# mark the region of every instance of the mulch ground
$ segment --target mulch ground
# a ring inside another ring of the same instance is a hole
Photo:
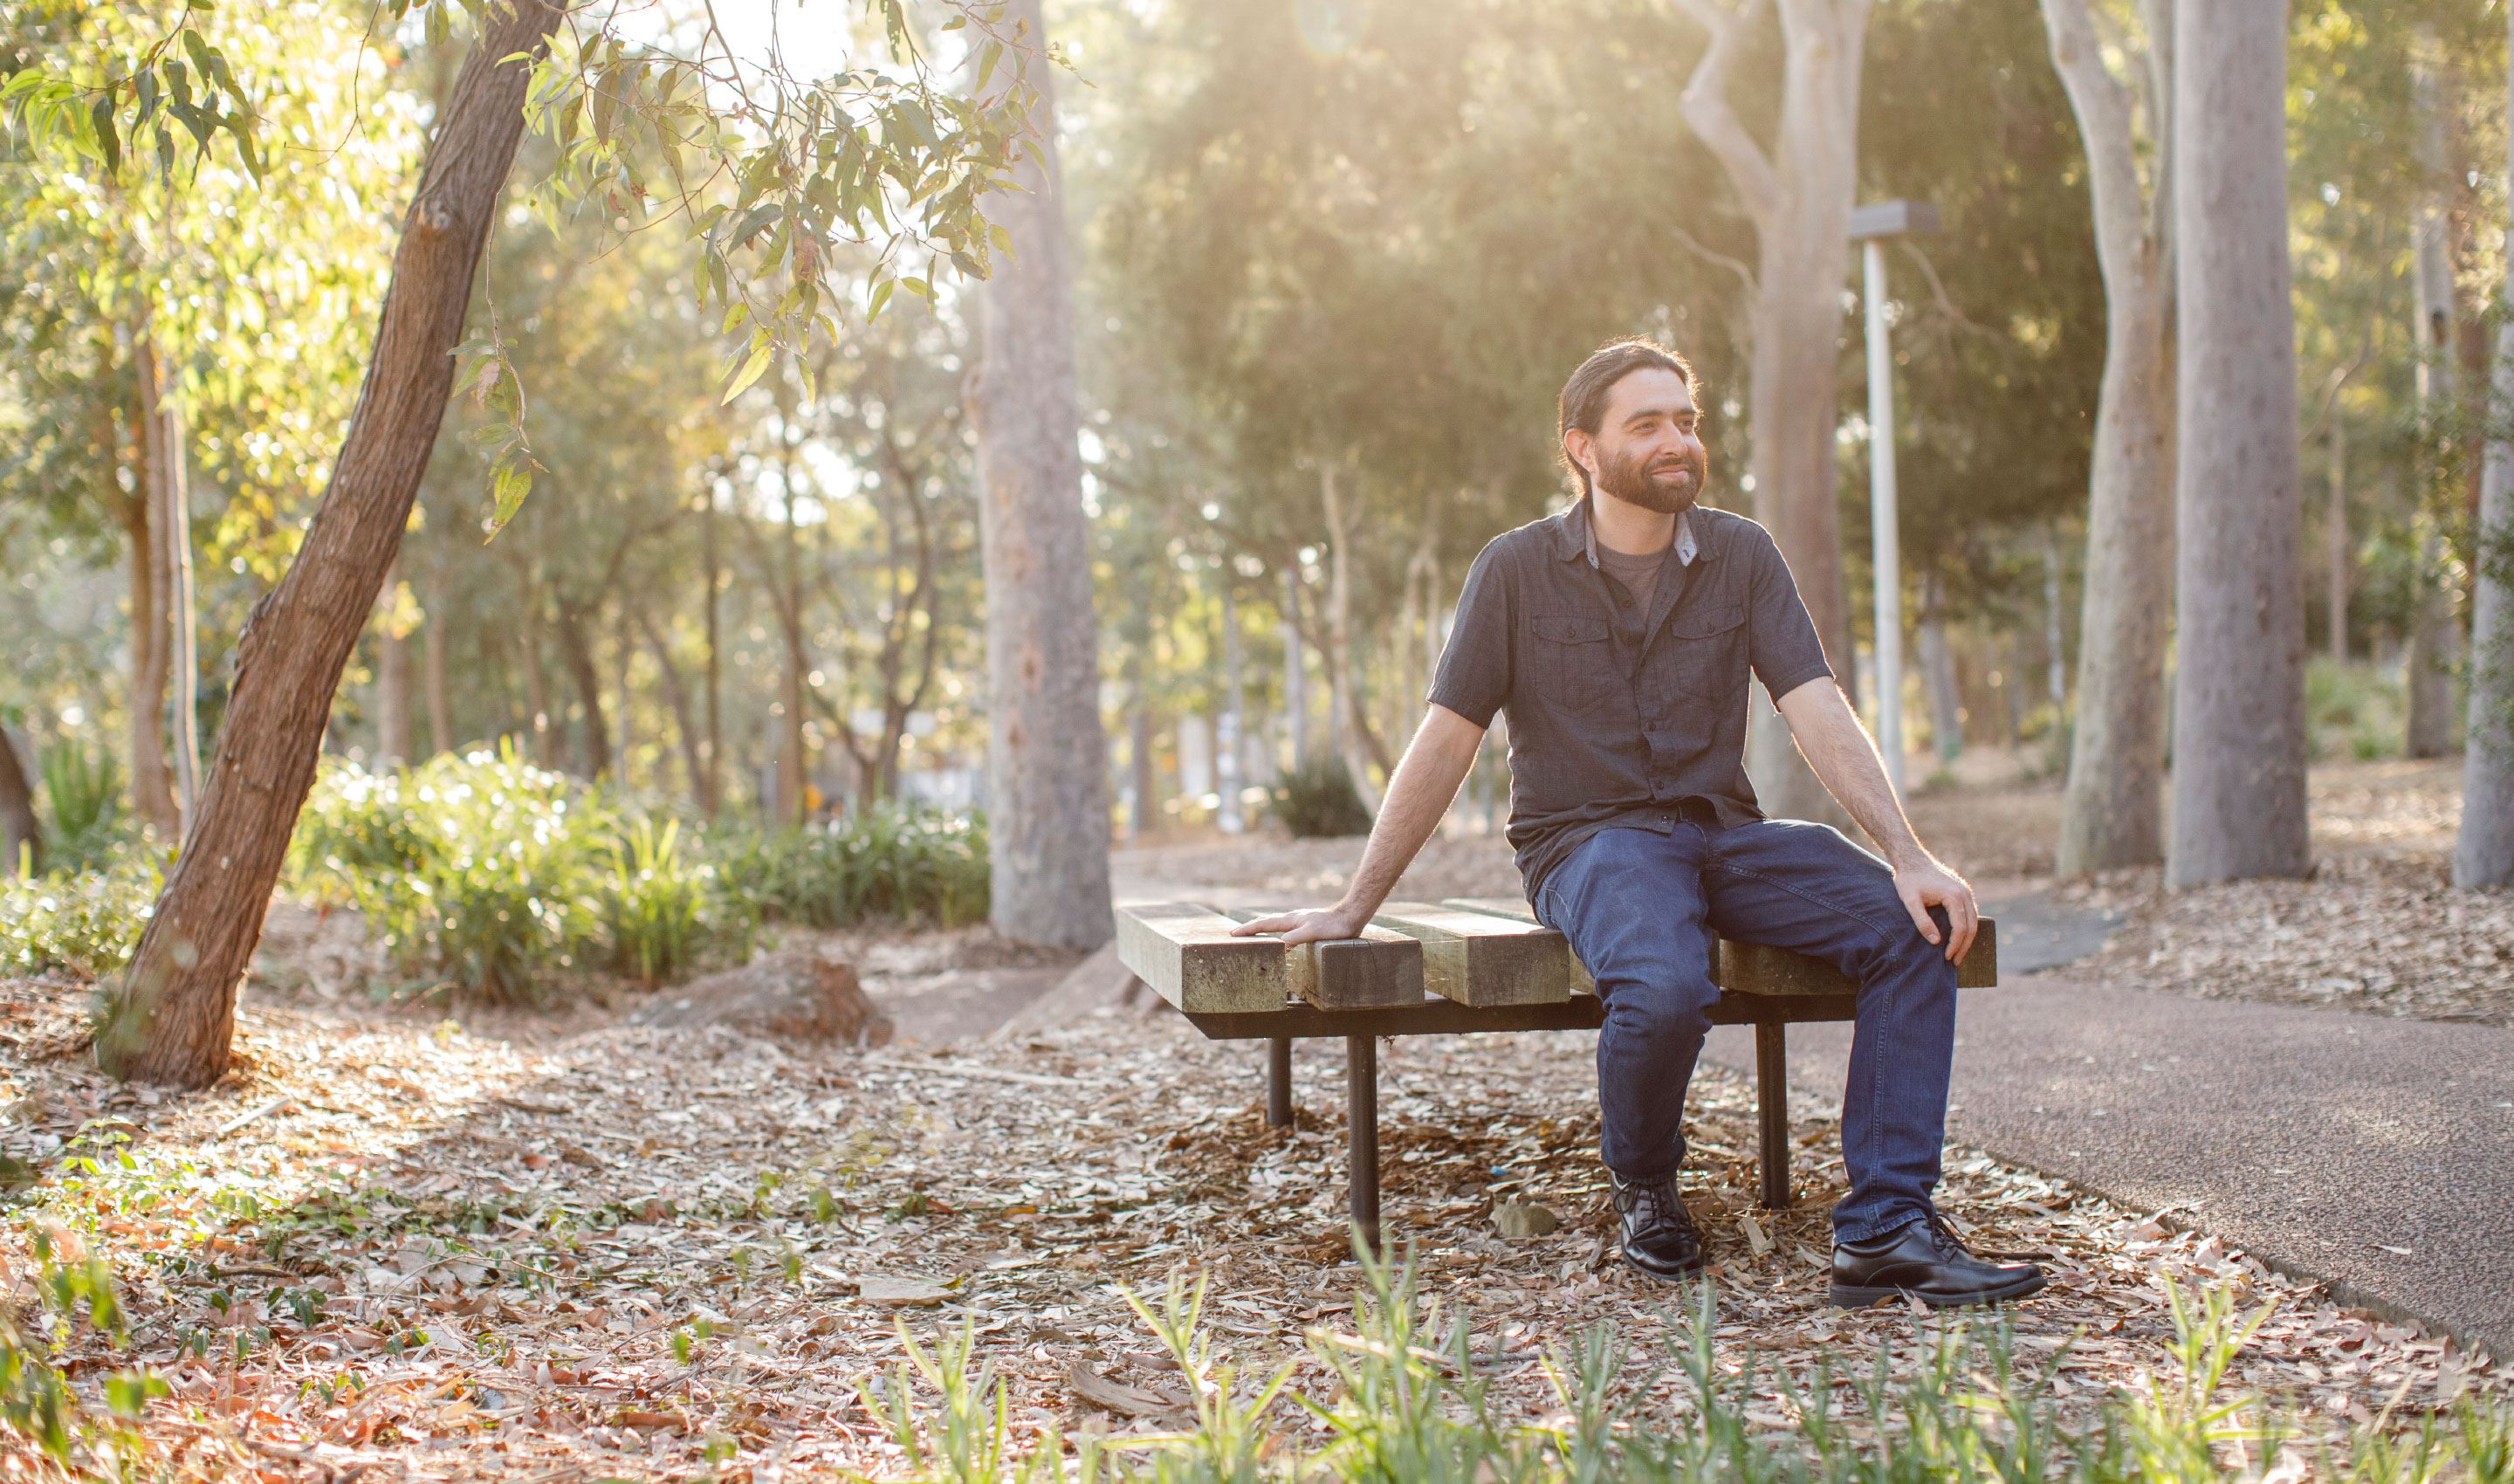
[[[129,1351],[64,1333],[79,1388],[137,1357],[171,1381],[142,1426],[149,1455],[172,1475],[266,1479],[682,1477],[708,1465],[759,1477],[883,1467],[892,1456],[855,1389],[938,1333],[966,1325],[1010,1390],[1017,1425],[1132,1431],[1175,1425],[1181,1380],[1125,1299],[1202,1279],[1206,1326],[1243,1376],[1293,1361],[1296,1386],[1324,1401],[1333,1376],[1312,1347],[1352,1330],[1357,1272],[1345,1256],[1340,1056],[1304,1050],[1295,1129],[1262,1126],[1255,1046],[1208,1043],[1176,1019],[1115,1018],[957,1056],[794,1048],[717,1029],[695,1035],[626,1026],[598,1012],[444,1021],[304,992],[245,1007],[237,1073],[199,1096],[137,1092],[103,1081],[78,1054],[79,988],[10,983],[6,1148],[38,1169],[4,1240],[20,1284],[31,1220],[113,1263],[135,1324]],[[1625,1385],[1684,1405],[1663,1362],[1686,1296],[1634,1279],[1616,1262],[1599,1170],[1588,1037],[1566,1034],[1403,1040],[1383,1053],[1383,1158],[1391,1237],[1413,1254],[1439,1331],[1462,1324],[1505,1412],[1534,1423],[1559,1411],[1547,1362],[1599,1323],[1629,1347]],[[2514,1391],[2514,1374],[2336,1304],[2214,1243],[1976,1154],[1953,1152],[1945,1208],[1985,1248],[2045,1254],[2052,1287],[2010,1311],[2024,1367],[2072,1408],[2171,1372],[2169,1291],[2216,1291],[2274,1313],[2244,1349],[2233,1378],[2336,1428],[2419,1417],[2468,1391]],[[1839,1376],[1922,1366],[1951,1321],[1888,1306],[1847,1314],[1824,1306],[1825,1207],[1842,1183],[1833,1108],[1794,1106],[1800,1204],[1756,1212],[1752,1099],[1743,1081],[1707,1068],[1695,1082],[1687,1198],[1711,1235],[1722,1358],[1761,1368],[1754,1425],[1787,1429],[1819,1363]],[[1497,1201],[1538,1202],[1562,1223],[1550,1236],[1504,1241],[1489,1219]]]

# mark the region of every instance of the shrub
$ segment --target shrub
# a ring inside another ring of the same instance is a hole
[[[1302,768],[1286,774],[1274,791],[1269,811],[1297,838],[1347,836],[1367,833],[1373,821],[1341,758],[1328,757],[1312,760]]]
[[[603,891],[602,917],[613,969],[651,988],[680,977],[712,947],[728,947],[732,958],[747,957],[751,926],[750,914],[716,889],[717,867],[681,851],[678,821],[668,822],[659,832],[652,818],[638,817],[611,846],[611,872]]]
[[[718,862],[725,889],[761,915],[817,927],[844,926],[876,916],[924,921],[950,927],[984,918],[991,907],[989,840],[983,816],[947,814],[883,800],[835,824],[789,828],[770,835],[729,839],[718,845]]]
[[[538,998],[541,978],[596,948],[602,925],[601,891],[618,825],[597,793],[523,762],[509,744],[497,754],[445,755],[404,773],[378,775],[327,759],[292,840],[292,874],[300,891],[355,905],[405,972],[436,975],[462,990],[510,1002]]]
[[[65,738],[43,746],[39,764],[52,818],[48,847],[54,864],[73,871],[103,866],[125,841],[120,813],[122,783],[116,759],[106,750],[91,754],[78,743]]]
[[[162,882],[157,864],[143,849],[126,844],[99,869],[80,870],[59,865],[35,879],[12,878],[0,882],[0,975],[32,975],[59,968],[92,980],[112,973],[124,963],[150,916]]]
[[[2399,754],[2404,744],[2406,722],[2401,688],[2370,663],[2339,664],[2323,656],[2310,659],[2306,671],[2309,755],[2317,760],[2340,754],[2364,761]]]

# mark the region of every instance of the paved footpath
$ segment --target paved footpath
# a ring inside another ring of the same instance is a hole
[[[2109,986],[2065,969],[2005,974],[2003,987],[1966,992],[1961,1002],[1949,1137],[2043,1174],[2072,1179],[2144,1213],[2163,1209],[2285,1270],[2332,1282],[2341,1300],[2415,1318],[2514,1361],[2514,1030],[2186,997]],[[1849,1041],[1848,1025],[1791,1026],[1789,1065],[1793,1084],[1838,1102]],[[1728,1065],[1752,1069],[1751,1032],[1723,1026],[1706,1054]]]

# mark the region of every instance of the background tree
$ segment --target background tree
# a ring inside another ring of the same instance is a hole
[[[2462,809],[2452,877],[2456,887],[2503,887],[2514,883],[2514,440],[2502,421],[2514,410],[2514,318],[2500,325],[2494,348],[2493,435],[2489,441],[2478,518]],[[2514,201],[2514,69],[2509,69],[2507,191]],[[2507,275],[2499,307],[2514,302],[2514,215],[2508,215]],[[2514,10],[2508,10],[2508,46],[2514,53]]]
[[[1017,192],[998,211],[1010,259],[981,290],[984,359],[969,381],[968,405],[978,443],[978,476],[987,591],[993,921],[999,932],[1019,941],[1090,948],[1112,934],[1107,855],[1109,809],[1085,521],[1079,504],[1078,419],[1067,234],[1050,80],[1034,58],[1019,64],[1036,85],[1035,134],[1013,172]],[[1038,0],[1011,0],[1003,14],[1018,37],[1043,47],[1047,33]]]
[[[2088,186],[2106,296],[2106,349],[2088,499],[2088,532],[2075,724],[2056,857],[2058,873],[2071,876],[2162,861],[2166,718],[2165,661],[2171,601],[2174,461],[2172,173],[2170,163],[2174,7],[2170,0],[2152,0],[2137,13],[2142,47],[2129,51],[2130,78],[2115,76],[2087,0],[2042,0],[2053,62],[2067,86],[2087,152]]]
[[[2300,875],[2308,864],[2302,624],[2297,571],[2294,327],[2288,252],[2285,7],[2276,0],[2225,0],[2177,8],[2174,48],[2173,183],[2181,366],[2177,426],[2177,629],[2173,805],[2167,878],[2175,886],[2257,875]]]

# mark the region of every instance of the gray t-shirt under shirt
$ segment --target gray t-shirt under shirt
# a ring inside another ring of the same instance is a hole
[[[1602,570],[1630,593],[1636,609],[1644,614],[1649,612],[1659,580],[1675,548],[1672,542],[1656,552],[1636,555],[1617,551],[1601,543],[1596,548],[1597,559]]]

